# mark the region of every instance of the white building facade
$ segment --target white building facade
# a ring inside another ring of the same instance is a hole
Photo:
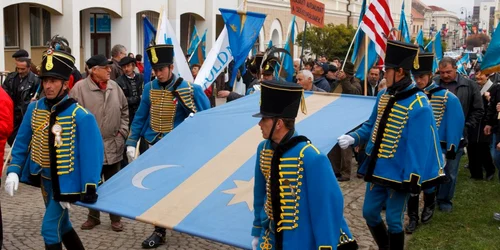
[[[105,0],[0,0],[0,18],[3,22],[0,26],[0,36],[5,38],[0,40],[0,64],[0,71],[14,71],[14,64],[11,57],[14,52],[20,49],[27,50],[34,63],[38,65],[41,61],[41,55],[46,48],[46,44],[52,36],[56,35],[64,36],[69,42],[78,68],[83,72],[85,60],[95,54],[104,54],[109,57],[111,48],[114,44],[123,44],[129,52],[136,54],[143,54],[143,32],[142,15],[146,15],[151,22],[156,26],[161,8],[167,8],[167,16],[176,33],[178,40],[185,51],[188,46],[191,32],[195,24],[200,36],[207,29],[207,39],[206,44],[207,54],[224,26],[224,24],[218,8],[237,9],[243,5],[243,0]],[[273,40],[274,45],[283,46],[289,29],[291,20],[289,0],[247,0],[248,10],[268,14],[265,23],[261,31],[256,45],[260,50],[264,50],[269,40]],[[325,5],[325,23],[342,24],[357,26],[362,0],[321,0]],[[402,1],[405,1],[405,12],[409,26],[411,21],[411,0],[390,0],[390,5],[396,29],[398,27]],[[297,18],[295,23],[296,35],[303,30],[304,22],[301,18]],[[294,54],[298,55],[298,47],[294,46]]]

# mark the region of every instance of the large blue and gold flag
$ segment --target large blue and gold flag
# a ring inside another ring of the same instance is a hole
[[[182,123],[146,152],[98,188],[99,199],[94,205],[78,204],[88,207],[212,240],[251,250],[253,211],[253,189],[257,146],[263,140],[257,118],[251,116],[259,111],[260,94],[253,94],[221,106],[200,112]],[[324,94],[305,92],[305,98],[308,112],[306,116],[300,112],[296,120],[296,131],[307,136],[317,148],[326,154],[336,143],[339,136],[349,131],[366,120],[370,116],[376,98],[347,95]]]
[[[155,40],[156,30],[149,20],[144,15],[143,22],[144,43],[143,41],[144,48],[143,53],[144,75],[145,83],[149,82],[152,72],[152,67],[150,62],[148,58],[147,49],[150,46],[151,42]]]
[[[401,33],[401,36],[407,44],[411,42],[411,38],[410,34],[406,20],[405,12],[404,10],[405,6],[405,2],[403,0],[402,7],[400,16],[400,20],[399,29]]]
[[[240,12],[235,10],[225,9],[219,9],[221,13],[228,31],[229,42],[234,61],[234,64],[232,69],[231,79],[229,81],[231,88],[236,77],[238,68],[244,63],[259,34],[264,22],[266,15],[264,14],[252,12]]]
[[[189,49],[188,47],[187,54],[190,55],[194,52],[194,51],[200,40],[199,36],[198,35],[196,26],[195,25],[193,31],[191,35]]]
[[[203,65],[204,62],[206,58],[205,54],[206,42],[206,37],[207,31],[206,29],[201,39],[198,43],[194,50],[193,49],[193,53],[191,56],[189,60],[189,64],[192,65],[196,64]]]
[[[500,52],[500,30],[498,27],[500,27],[500,22],[499,24],[493,33],[491,41],[486,52],[486,53],[482,59],[481,68],[481,72],[485,74],[489,74],[493,73],[498,72],[500,71],[500,56],[499,58]]]
[[[424,38],[422,28],[418,33],[416,37],[416,40],[415,41],[416,43],[420,48],[423,53],[424,44],[425,46],[424,42]]]
[[[290,24],[290,28],[286,42],[284,47],[285,51],[286,49],[289,53],[290,54],[282,53],[282,68],[280,68],[279,75],[284,79],[289,82],[292,82],[294,73],[295,72],[293,63],[292,52],[294,44],[295,32],[295,16],[293,16],[293,17]]]
[[[356,78],[363,80],[365,79],[365,71],[367,72],[376,62],[378,58],[378,55],[375,49],[375,43],[369,39],[365,39],[366,35],[363,30],[358,27],[357,35],[355,37],[355,42],[352,56],[351,57],[351,61],[354,65],[356,70],[355,75]],[[367,6],[366,0],[363,0],[360,15],[358,22],[358,26],[360,25],[365,14]],[[369,65],[367,70],[365,70],[365,64]],[[365,56],[368,55],[368,57]]]

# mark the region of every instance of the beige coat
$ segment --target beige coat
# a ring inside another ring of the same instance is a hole
[[[78,103],[91,112],[95,117],[100,128],[104,143],[105,154],[104,165],[110,165],[122,161],[125,148],[125,141],[129,131],[128,125],[129,119],[127,100],[123,92],[116,82],[112,80],[108,81],[106,90],[102,91],[93,81],[90,76],[78,82],[70,91],[70,96],[79,102]]]

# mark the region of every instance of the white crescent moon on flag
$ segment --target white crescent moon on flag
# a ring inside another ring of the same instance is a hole
[[[132,184],[136,187],[142,189],[150,189],[145,187],[142,184],[143,180],[150,174],[159,170],[174,167],[180,167],[180,165],[157,165],[159,166],[155,166],[147,168],[137,173],[132,179]]]

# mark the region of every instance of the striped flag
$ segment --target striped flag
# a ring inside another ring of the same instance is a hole
[[[367,11],[362,20],[361,28],[370,39],[372,41],[375,43],[375,50],[382,60],[386,59],[385,58],[385,54],[388,37],[389,38],[393,39],[393,35],[392,31],[394,24],[389,6],[388,0],[374,0],[369,6]]]

